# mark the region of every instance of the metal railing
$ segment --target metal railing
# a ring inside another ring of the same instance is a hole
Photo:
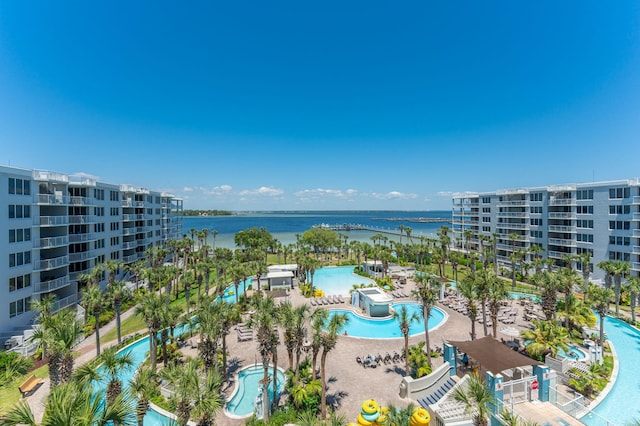
[[[548,243],[550,245],[555,245],[567,247],[574,247],[576,246],[576,242],[572,240],[561,239],[553,238],[549,238]]]
[[[550,212],[547,216],[551,219],[575,219],[576,217],[576,213],[570,212]]]
[[[572,233],[576,233],[576,227],[574,226],[554,225],[550,225],[548,228],[549,232],[561,232]]]
[[[69,254],[70,263],[71,262],[77,262],[86,260],[97,257],[97,255],[91,251],[87,251],[85,252],[77,253],[73,253]]]
[[[89,224],[94,223],[97,221],[95,217],[91,215],[71,215],[73,216],[69,216],[69,223],[72,224]]]
[[[38,204],[64,205],[69,203],[68,197],[61,194],[58,195],[54,194],[36,194],[34,198],[34,202]]]
[[[73,305],[77,303],[77,295],[72,295],[67,297],[57,300],[53,303],[52,312],[56,312],[62,309]]]
[[[69,260],[67,256],[60,256],[62,257],[52,258],[53,259],[40,260],[39,265],[39,270],[47,270],[56,268],[68,265]]]
[[[95,203],[93,199],[90,197],[75,196],[71,196],[68,202],[72,205],[91,205]]]
[[[43,282],[38,283],[34,285],[34,293],[44,293],[52,291],[66,286],[70,284],[68,276],[64,276],[55,279]]]
[[[69,242],[74,243],[91,241],[97,239],[97,237],[91,233],[84,233],[82,234],[73,234],[69,235]]]
[[[67,216],[41,216],[35,218],[34,225],[47,226],[54,226],[67,225],[69,224],[69,220]]]
[[[66,236],[56,236],[58,237],[53,237],[41,238],[35,241],[34,247],[43,249],[55,247],[64,246],[69,243],[69,238]]]

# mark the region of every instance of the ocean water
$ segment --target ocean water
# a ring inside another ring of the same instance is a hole
[[[201,230],[205,228],[218,231],[215,240],[215,247],[235,248],[234,237],[237,232],[254,227],[266,229],[283,244],[293,244],[296,240],[296,235],[300,235],[315,225],[326,224],[359,224],[389,230],[397,231],[399,226],[403,225],[412,228],[411,237],[417,242],[419,236],[434,237],[438,229],[443,225],[451,227],[450,223],[424,223],[411,221],[418,218],[451,218],[451,211],[293,211],[289,212],[242,212],[232,216],[204,217],[184,217],[183,233],[188,234],[191,229]],[[371,237],[377,232],[361,231],[340,232],[348,236],[350,240],[372,242]],[[386,234],[387,238],[397,242],[401,237]],[[213,239],[210,234],[207,243],[213,246]],[[406,234],[401,239],[406,242]]]

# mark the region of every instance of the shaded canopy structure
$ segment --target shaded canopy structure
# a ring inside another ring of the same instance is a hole
[[[545,365],[540,362],[519,353],[511,349],[506,345],[495,339],[491,336],[487,336],[476,340],[461,342],[449,341],[448,343],[456,347],[481,365],[483,370],[490,371],[497,374],[505,370],[523,366],[536,365]]]

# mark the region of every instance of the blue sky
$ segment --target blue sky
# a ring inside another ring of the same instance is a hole
[[[638,177],[640,146],[640,2],[619,0],[612,2],[584,1],[513,2],[509,1],[413,2],[340,1],[126,2],[1,2],[0,10],[0,164],[98,176],[102,180],[170,191],[185,198],[185,207],[242,210],[343,209],[449,209],[451,192],[492,190],[517,187]]]

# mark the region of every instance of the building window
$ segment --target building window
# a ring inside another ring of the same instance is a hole
[[[96,223],[98,224],[94,224],[94,232],[104,232],[105,228],[105,224],[103,223]]]
[[[23,299],[18,300],[10,303],[9,315],[11,319],[12,318],[20,315],[31,310],[31,298],[30,296]]]
[[[113,222],[111,223],[110,224],[110,229],[111,231],[115,231],[119,230],[119,222]]]
[[[630,228],[630,222],[628,221],[609,221],[609,229],[612,230],[629,230]]]
[[[584,206],[577,206],[577,213],[580,214],[593,214],[593,206],[591,205],[586,205]]]
[[[104,200],[104,190],[102,189],[98,189],[94,188],[94,198],[97,200]]]
[[[492,229],[488,226],[483,226],[482,229],[483,232],[490,232],[491,230]]]
[[[543,219],[539,218],[531,218],[530,220],[530,224],[533,226],[542,226],[543,224]]]
[[[576,241],[582,242],[593,243],[593,234],[577,234],[576,239],[578,240]]]
[[[490,204],[491,202],[491,198],[489,197],[482,197],[482,199],[481,199],[483,204]]]
[[[23,251],[25,252],[9,253],[9,267],[15,267],[30,264],[31,262],[31,251]]]
[[[631,210],[631,206],[629,205],[610,205],[609,208],[609,214],[630,214]]]
[[[582,228],[593,229],[594,225],[593,226],[594,222],[593,220],[583,220],[579,219],[576,221],[576,225],[578,228]]]
[[[30,205],[9,205],[9,217],[10,219],[15,218],[29,218],[31,217],[30,212]]]
[[[16,195],[31,195],[30,186],[30,181],[21,179],[9,178],[8,183],[9,188],[8,189],[9,194]]]
[[[119,201],[119,192],[117,191],[110,191],[110,201]]]
[[[530,212],[536,214],[541,214],[542,212],[542,206],[533,206],[531,207],[530,208]]]
[[[27,241],[31,241],[31,229],[29,228],[24,228],[22,229],[10,229],[9,232],[9,241],[10,243]]]
[[[105,212],[105,211],[104,207],[96,207],[95,206],[94,211],[95,216],[101,217],[104,216]]]
[[[530,196],[530,201],[537,202],[541,202],[543,199],[543,193],[531,193]]]
[[[630,196],[630,188],[626,187],[622,188],[610,188],[609,191],[609,198],[612,199],[616,199],[629,198]]]
[[[593,199],[593,195],[594,193],[592,189],[588,190],[578,190],[576,194],[577,201],[578,200],[591,200]]]
[[[119,208],[117,207],[111,207],[110,210],[110,216],[118,216],[119,214]]]
[[[9,291],[11,292],[32,286],[31,285],[31,277],[32,276],[29,274],[13,277],[9,278]]]
[[[609,260],[616,261],[620,261],[629,262],[630,260],[630,253],[625,252],[611,251],[609,253]]]
[[[533,230],[531,231],[530,232],[530,236],[536,238],[542,238],[543,236],[543,235],[542,231],[538,230]]]

